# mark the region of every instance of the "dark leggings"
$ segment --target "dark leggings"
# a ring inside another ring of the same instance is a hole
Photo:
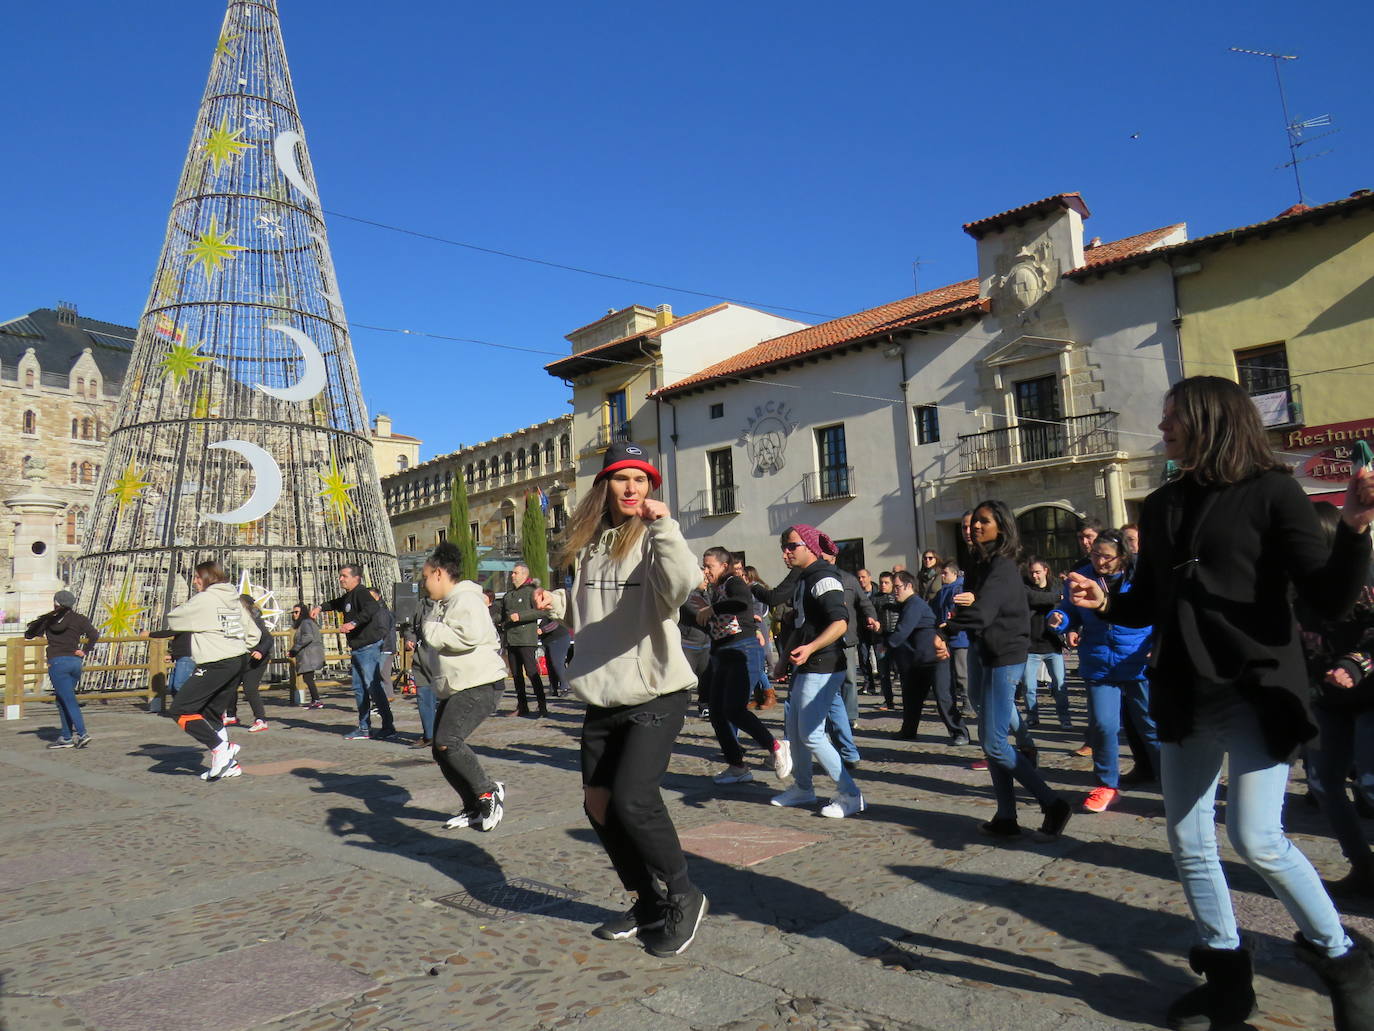
[[[567,654],[571,643],[571,635],[565,631],[549,633],[540,638],[547,658],[550,691],[556,697],[567,694],[566,671]]]
[[[749,735],[770,754],[775,746],[775,738],[755,713],[748,708],[752,690],[746,647],[755,646],[752,642],[741,642],[737,645],[713,648],[707,673],[707,701],[710,711],[710,720],[727,764],[731,766],[742,766],[745,760],[735,732],[735,728]]]
[[[658,893],[656,882],[661,881],[672,895],[688,892],[692,886],[678,836],[661,795],[660,784],[668,766],[674,743],[683,726],[690,692],[682,690],[636,705],[610,707],[587,706],[581,741],[583,786],[605,788],[611,793],[605,823],[599,823],[588,810],[588,818],[625,889],[643,895]]]
[[[302,680],[308,688],[311,702],[316,702],[320,700],[319,693],[315,683],[316,671],[312,670],[308,671],[301,671],[299,675]]]
[[[933,692],[937,712],[952,739],[967,733],[952,695],[949,661],[925,664],[914,664],[900,670],[902,699],[902,724],[898,735],[914,738],[918,732],[923,707],[928,696]]]
[[[514,683],[517,695],[517,703],[519,712],[527,712],[529,707],[525,687],[525,677],[527,672],[540,710],[547,709],[543,683],[539,675],[536,657],[536,648],[532,646],[516,646],[507,648]]]
[[[442,774],[461,799],[464,811],[476,810],[479,797],[495,790],[495,786],[466,742],[471,733],[489,716],[503,684],[499,682],[459,691],[437,701],[432,754]]]
[[[246,699],[256,720],[265,720],[265,712],[261,699],[259,688],[268,664],[266,659],[255,662],[250,658],[240,682]],[[236,715],[239,689],[240,684],[234,684],[230,690],[226,711],[227,715]]]
[[[167,715],[172,718],[192,737],[207,748],[216,748],[220,742],[219,734],[223,726],[223,703],[230,688],[238,683],[244,671],[245,655],[199,665],[182,686],[167,708]]]

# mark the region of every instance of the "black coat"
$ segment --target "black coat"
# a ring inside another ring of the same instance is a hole
[[[974,604],[964,607],[955,607],[953,615],[946,624],[947,635],[952,636],[960,631],[968,632],[974,639],[980,661],[987,667],[998,667],[1025,663],[1028,655],[1030,614],[1025,587],[1016,563],[1006,556],[996,554],[989,563],[976,562],[965,572],[964,591],[975,594]]]
[[[1291,475],[1273,470],[1224,488],[1202,488],[1185,476],[1158,489],[1145,500],[1141,516],[1141,547],[1134,583],[1130,593],[1111,596],[1105,620],[1131,626],[1155,626],[1150,669],[1151,705],[1161,741],[1178,742],[1192,732],[1196,683],[1202,679],[1214,689],[1232,690],[1257,710],[1269,754],[1278,762],[1289,758],[1300,744],[1317,734],[1308,712],[1309,692],[1297,625],[1290,602],[1290,586],[1316,610],[1335,618],[1351,607],[1364,581],[1371,553],[1370,533],[1356,534],[1341,523],[1331,549],[1327,547],[1311,503]]]

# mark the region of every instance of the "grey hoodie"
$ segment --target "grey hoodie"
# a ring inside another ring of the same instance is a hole
[[[616,531],[608,530],[582,553],[571,594],[561,590],[552,592],[554,617],[567,620],[576,635],[575,651],[568,670],[570,692],[590,705],[609,707],[640,704],[662,695],[696,687],[697,679],[684,654],[678,628],[679,608],[701,580],[700,565],[674,519],[664,516],[646,525],[639,550],[618,561],[610,554]]]
[[[438,670],[426,669],[437,697],[444,698],[458,691],[502,681],[506,672],[496,628],[491,618],[482,589],[472,581],[461,579],[444,599],[425,603],[420,624],[420,638],[436,653]]]
[[[200,664],[241,656],[249,650],[247,641],[257,643],[261,634],[249,611],[242,602],[237,587],[230,583],[217,583],[196,594],[168,614],[167,627],[175,631],[188,631],[192,633],[192,657]]]

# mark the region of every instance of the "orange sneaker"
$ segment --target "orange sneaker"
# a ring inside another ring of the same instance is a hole
[[[1091,757],[1093,753],[1092,745],[1085,744],[1074,751],[1075,755],[1083,757]]]
[[[1082,805],[1083,809],[1089,812],[1102,813],[1115,803],[1120,794],[1118,789],[1102,786],[1098,786],[1087,796]]]

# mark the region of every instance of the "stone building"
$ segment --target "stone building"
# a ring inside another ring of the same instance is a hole
[[[94,502],[96,486],[105,461],[107,429],[112,423],[135,334],[134,328],[80,316],[74,305],[60,304],[54,309],[42,308],[0,324],[0,441],[0,501],[27,489],[24,467],[45,466],[47,492],[66,503],[58,545],[57,566],[59,578],[68,582]],[[13,556],[13,526],[0,520],[0,594],[9,590]]]
[[[403,578],[413,579],[429,550],[446,537],[453,477],[464,477],[472,519],[470,530],[477,544],[483,583],[510,569],[521,555],[520,530],[526,495],[541,489],[548,500],[547,520],[552,534],[561,530],[575,501],[576,468],[574,458],[571,415],[565,415],[430,459],[405,470],[382,476],[382,486]]]
[[[418,438],[394,431],[391,418],[388,414],[379,412],[374,418],[371,433],[375,462],[379,475],[384,477],[391,473],[409,469],[418,463],[422,441]]]

